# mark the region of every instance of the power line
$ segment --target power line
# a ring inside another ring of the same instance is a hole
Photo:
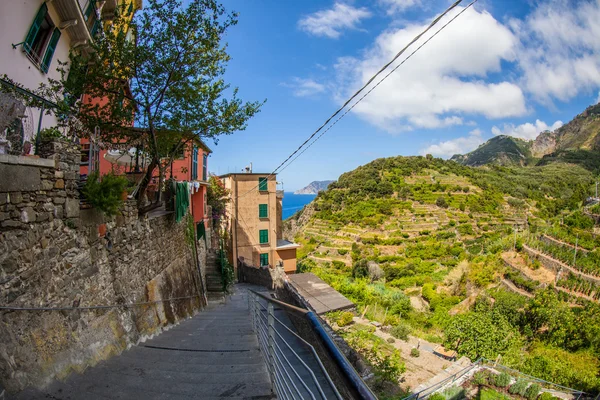
[[[387,63],[360,88],[315,131],[295,150],[266,177],[268,178],[276,174],[278,170],[282,167],[299,152],[334,118],[387,68],[394,62],[412,45],[417,41],[440,21],[443,17],[460,4],[463,0],[457,0],[441,14],[432,21],[429,26],[414,38]],[[339,118],[336,120],[332,126],[342,118],[374,89],[373,87],[363,96],[348,110]],[[409,58],[409,57],[396,67],[374,86],[376,87]],[[451,22],[459,15],[478,0],[475,0],[450,21]],[[416,50],[411,55],[413,54],[432,38],[439,33],[440,29],[430,38]],[[243,197],[258,187],[258,184],[247,192],[238,197]],[[331,128],[331,126],[319,136],[320,137]],[[447,23],[442,29],[449,24]]]
[[[395,67],[379,81],[356,102],[337,119],[311,143],[292,159],[280,172],[284,170],[317,141],[334,126],[360,102],[376,88],[386,79],[426,44],[436,36],[445,28],[469,8],[479,0],[474,0],[445,24],[429,38],[419,46],[400,63]]]

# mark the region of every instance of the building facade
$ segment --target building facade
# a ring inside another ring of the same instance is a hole
[[[282,266],[287,274],[296,272],[296,250],[298,245],[282,239],[282,209],[283,191],[277,191],[276,176],[265,173],[234,173],[220,176],[231,197],[229,202],[225,224],[225,228],[228,232],[229,244],[232,262],[241,258],[249,265],[265,267]]]
[[[75,48],[85,53],[94,36],[101,30],[100,3],[93,0],[20,0],[0,2],[0,26],[2,30],[0,41],[0,70],[10,81],[2,80],[1,84],[6,85],[12,81],[23,87],[25,91],[37,89],[42,83],[48,83],[50,78],[57,80],[62,78],[57,70],[60,61],[68,62],[70,49]],[[26,107],[18,100],[9,95],[0,93],[0,153],[19,155],[33,154],[38,135],[43,129],[58,126],[58,121],[55,115],[46,113],[47,109],[52,107],[51,101],[47,100],[45,109]],[[117,0],[103,2],[110,3]]]

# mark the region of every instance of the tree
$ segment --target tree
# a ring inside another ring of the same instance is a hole
[[[521,341],[519,333],[506,319],[503,315],[492,311],[488,312],[469,312],[465,314],[459,315],[452,319],[445,331],[446,339],[446,345],[456,350],[459,354],[464,355],[473,360],[483,357],[490,359],[496,358],[498,354],[502,354],[520,345]]]
[[[225,216],[227,203],[229,202],[229,190],[227,190],[221,180],[214,176],[210,176],[209,180],[209,184],[207,190],[207,204],[211,207],[212,211],[212,217],[216,225],[221,218]]]
[[[75,50],[70,53],[70,63],[61,63],[60,70],[62,78],[40,88],[37,93],[57,101],[58,107],[54,112],[66,116],[65,121],[79,121],[92,133],[96,127],[100,128],[100,140],[112,143],[128,144],[143,148],[150,160],[139,193],[143,194],[155,171],[159,169],[159,182],[162,187],[166,170],[176,156],[196,138],[209,138],[217,141],[218,136],[245,129],[249,119],[260,110],[261,102],[243,102],[237,97],[238,89],[232,88],[222,79],[229,57],[222,39],[228,29],[237,23],[237,13],[229,13],[215,0],[193,0],[185,8],[180,0],[148,0],[144,8],[129,24],[130,12],[123,7],[104,34],[97,37],[89,51],[83,52]],[[92,99],[105,101],[82,101],[84,93]]]

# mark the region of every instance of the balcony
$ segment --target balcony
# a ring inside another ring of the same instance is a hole
[[[59,28],[66,30],[71,39],[72,47],[77,47],[91,43],[93,39],[83,14],[81,3],[86,3],[82,6],[87,7],[88,0],[55,0],[51,3],[60,19]]]

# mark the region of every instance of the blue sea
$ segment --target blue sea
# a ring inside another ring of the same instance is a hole
[[[282,217],[284,220],[288,218],[301,209],[307,204],[311,202],[316,196],[316,195],[307,194],[297,195],[292,192],[285,192],[282,204]]]

